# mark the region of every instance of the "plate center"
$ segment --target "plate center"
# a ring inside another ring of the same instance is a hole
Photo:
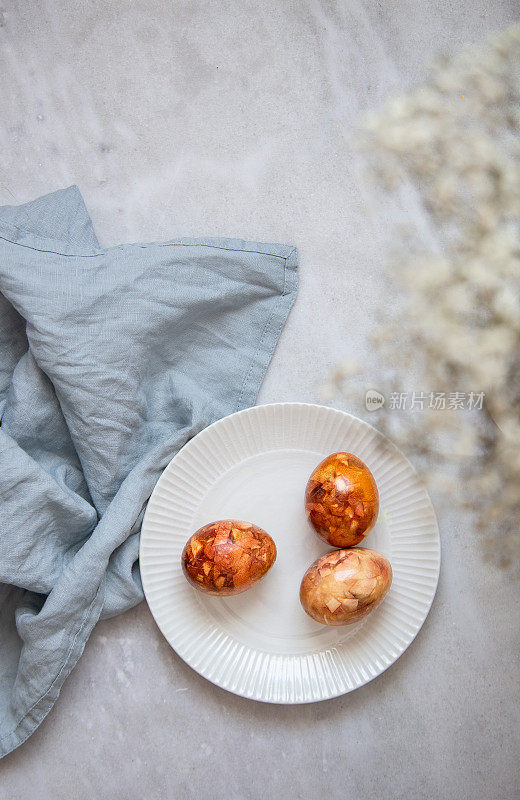
[[[355,633],[363,623],[341,628],[332,628],[320,625],[306,615],[299,602],[299,587],[305,571],[317,557],[333,549],[317,537],[306,517],[304,509],[304,495],[306,483],[314,468],[328,454],[307,450],[286,449],[259,453],[239,463],[220,476],[209,488],[196,511],[193,521],[193,530],[217,519],[237,518],[259,525],[271,535],[277,546],[277,560],[267,576],[245,593],[232,598],[216,598],[201,596],[196,598],[227,632],[239,640],[251,644],[252,633],[257,647],[269,652],[298,654],[340,644]],[[365,544],[388,555],[389,542],[382,514]]]

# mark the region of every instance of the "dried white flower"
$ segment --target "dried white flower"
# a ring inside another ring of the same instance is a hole
[[[424,386],[439,392],[486,392],[481,412],[443,411],[427,408],[420,413],[390,411],[387,404],[379,411],[377,424],[403,443],[407,450],[430,463],[442,453],[449,453],[437,475],[446,478],[443,491],[452,491],[451,469],[464,473],[467,501],[476,511],[490,551],[502,566],[518,569],[520,552],[520,24],[492,38],[483,48],[473,48],[437,64],[425,86],[390,100],[379,114],[371,114],[361,132],[361,146],[377,179],[390,190],[406,179],[413,184],[434,224],[442,244],[442,253],[403,252],[389,272],[407,299],[394,318],[387,318],[375,337],[385,355],[386,364],[401,365],[388,380],[388,391],[402,391],[411,367]]]

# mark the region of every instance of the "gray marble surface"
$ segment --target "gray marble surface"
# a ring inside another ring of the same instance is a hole
[[[389,249],[403,219],[429,234],[413,198],[378,202],[363,179],[348,139],[361,113],[380,104],[396,88],[420,80],[432,55],[477,41],[516,18],[516,0],[408,0],[381,2],[366,0],[133,0],[0,1],[0,203],[17,203],[75,182],[82,190],[102,244],[171,238],[175,235],[224,235],[296,243],[301,253],[301,290],[260,393],[259,402],[319,399],[319,390],[337,360],[355,356],[369,365],[373,355],[366,335],[379,302],[387,302],[382,275]],[[98,625],[52,713],[28,743],[0,763],[0,800],[36,797],[40,800],[212,798],[249,799],[338,798],[510,800],[518,796],[518,603],[515,587],[483,562],[473,523],[452,512],[442,497],[436,499],[443,546],[443,563],[437,599],[420,634],[400,660],[374,682],[341,699],[300,707],[268,706],[238,698],[211,685],[188,668],[162,639],[145,604],[118,618]],[[360,399],[348,408],[366,417]]]

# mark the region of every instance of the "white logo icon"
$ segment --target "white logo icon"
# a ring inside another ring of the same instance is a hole
[[[365,398],[365,406],[368,411],[374,411],[382,407],[385,403],[385,399],[383,395],[378,391],[373,389],[369,389],[366,393]]]

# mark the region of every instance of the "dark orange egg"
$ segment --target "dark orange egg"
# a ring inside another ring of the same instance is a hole
[[[187,542],[182,553],[182,567],[186,578],[194,587],[207,594],[221,596],[236,595],[248,589],[268,572],[276,558],[276,547],[272,538],[262,529],[251,523],[235,520],[221,520],[205,525],[194,533]]]
[[[338,452],[327,457],[316,467],[307,484],[305,495],[305,509],[311,523],[320,537],[332,546],[344,548],[353,546],[362,541],[376,523],[379,509],[379,495],[374,477],[366,465],[352,453]]]

